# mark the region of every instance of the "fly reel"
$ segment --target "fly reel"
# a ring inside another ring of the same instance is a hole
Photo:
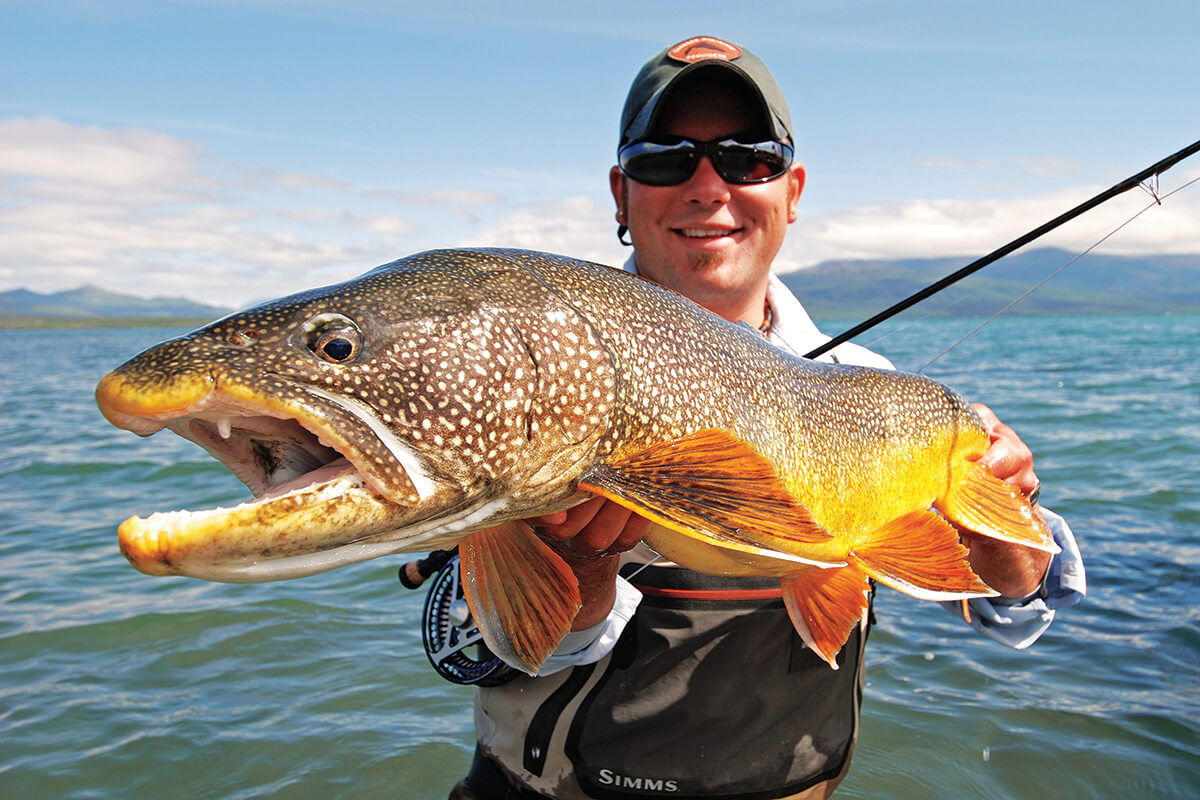
[[[425,600],[422,621],[422,635],[425,652],[433,668],[446,680],[463,685],[498,686],[516,677],[519,673],[496,656],[488,649],[472,617],[461,587],[458,552],[456,552],[442,564],[433,578]]]

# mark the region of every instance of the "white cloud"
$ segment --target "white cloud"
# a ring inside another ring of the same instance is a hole
[[[572,196],[553,202],[516,210],[505,217],[498,223],[460,242],[457,246],[489,246],[527,249],[564,254],[576,258],[619,266],[627,257],[629,251],[618,242],[611,208],[601,206],[590,196]]]
[[[467,208],[498,204],[503,199],[495,193],[465,188],[445,188],[443,189],[420,192],[403,192],[391,190],[368,190],[364,192],[365,196],[382,199],[408,205],[445,206],[460,208]]]
[[[220,305],[237,305],[250,298],[270,297],[353,275],[397,255],[397,239],[416,231],[414,223],[396,214],[359,214],[345,210],[359,195],[342,181],[259,166],[217,164],[196,143],[153,131],[76,126],[54,119],[0,119],[0,287],[56,291],[86,283],[140,296],[175,294]],[[320,207],[340,209],[323,215],[312,213]]]
[[[935,257],[976,257],[990,252],[1066,212],[1101,191],[1101,187],[1084,187],[1031,197],[1000,200],[969,199],[919,200],[899,204],[866,206],[850,211],[804,217],[792,225],[775,265],[776,272],[790,272],[835,259],[881,259]],[[516,210],[461,245],[505,246],[544,250],[615,265],[623,262],[629,251],[617,242],[611,208],[588,197],[570,197],[562,201]],[[1200,186],[1193,186],[1154,206],[1103,243],[1098,251],[1114,255],[1200,253]],[[1085,250],[1155,201],[1146,193],[1135,188],[1085,214],[1029,246],[1056,246],[1075,251]],[[1175,175],[1173,186],[1180,186],[1200,173]]]
[[[94,126],[78,127],[55,119],[44,117],[8,120],[0,128],[0,174],[34,176],[45,179],[74,179],[86,184],[102,184],[120,188],[177,177],[196,152],[195,146],[163,134],[141,130],[113,131]]]

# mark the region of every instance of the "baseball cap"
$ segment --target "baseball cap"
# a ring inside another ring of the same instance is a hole
[[[775,138],[792,140],[790,115],[783,93],[764,63],[745,48],[715,37],[699,36],[687,39],[665,49],[646,62],[633,81],[622,112],[619,145],[644,138],[654,129],[659,113],[670,90],[684,78],[701,69],[724,69],[739,77],[747,86],[753,99],[761,104],[763,116]]]

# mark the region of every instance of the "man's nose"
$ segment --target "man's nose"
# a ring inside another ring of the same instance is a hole
[[[702,156],[693,174],[685,184],[686,200],[690,202],[709,203],[720,203],[727,202],[730,196],[729,186],[717,172],[709,156]]]

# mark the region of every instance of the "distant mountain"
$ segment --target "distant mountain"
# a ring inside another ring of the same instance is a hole
[[[70,319],[105,317],[159,318],[200,318],[215,319],[230,313],[231,309],[202,304],[179,298],[158,297],[147,299],[109,292],[92,286],[87,286],[76,289],[48,294],[43,294],[22,289],[0,292],[0,316],[57,318]]]
[[[1128,257],[1086,254],[1020,303],[1009,313],[1022,314],[1132,312],[1200,312],[1200,255]],[[825,319],[866,318],[973,261],[975,257],[875,261],[832,261],[780,277],[814,315]],[[914,307],[913,313],[941,315],[988,315],[996,312],[1074,258],[1076,254],[1056,249],[1041,249],[1009,255]]]
[[[1134,312],[1200,312],[1200,255],[1123,257],[1087,254],[1021,303],[1011,313],[1022,314]],[[780,277],[801,299],[814,316],[824,319],[866,318],[973,261],[972,257],[927,259],[832,261]],[[0,321],[31,317],[70,320],[94,318],[165,318],[216,319],[233,311],[178,298],[140,298],[87,287],[45,295],[23,289],[0,292]],[[913,313],[953,316],[993,314],[1076,256],[1058,249],[1039,249],[1008,256],[921,303]]]

